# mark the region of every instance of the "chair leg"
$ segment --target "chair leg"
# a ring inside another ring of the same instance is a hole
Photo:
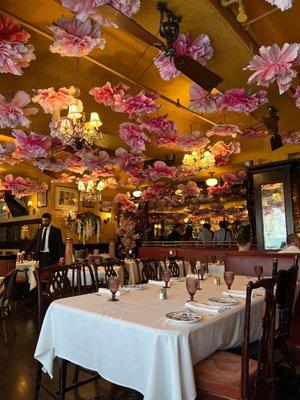
[[[67,365],[67,361],[61,358],[59,358],[59,400],[65,400],[66,388],[66,379]]]
[[[73,377],[73,383],[77,383],[78,382],[79,374],[80,370],[79,372],[79,368],[76,364],[75,367]]]
[[[41,383],[42,371],[42,365],[38,362],[36,363],[35,380],[34,395],[33,400],[38,400],[40,387]]]
[[[2,318],[2,322],[3,326],[4,336],[5,343],[7,346],[8,342],[6,327],[5,320],[6,319]]]

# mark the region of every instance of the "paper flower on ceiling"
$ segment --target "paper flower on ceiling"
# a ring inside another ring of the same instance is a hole
[[[237,154],[241,152],[240,143],[238,142],[232,142],[226,143],[223,141],[218,141],[218,142],[213,145],[214,146],[209,146],[209,149],[212,154],[215,158],[215,165],[218,166],[222,166],[228,164],[229,160],[232,155]]]
[[[152,138],[152,142],[158,147],[169,147],[174,146],[177,144],[178,136],[176,132],[161,132],[163,133],[158,134],[160,133],[153,134]]]
[[[256,139],[263,138],[269,135],[269,134],[268,130],[264,129],[256,129],[252,127],[249,127],[251,128],[244,129],[240,135],[239,136],[239,140]]]
[[[143,192],[143,200],[146,201],[153,201],[163,196],[165,196],[169,189],[169,186],[164,182],[158,182],[156,183],[148,186]]]
[[[210,94],[212,93],[208,92],[200,86],[195,83],[193,83],[190,87],[190,91],[189,89],[191,99],[189,105],[189,109],[202,113],[209,113],[217,111],[217,100],[222,96],[220,93],[214,94]]]
[[[292,131],[287,131],[289,132],[284,132],[280,133],[280,135],[284,145],[299,145],[300,143],[300,132]]]
[[[213,127],[213,128],[206,132],[206,135],[209,137],[216,135],[217,136],[227,137],[230,136],[234,138],[235,138],[241,134],[242,133],[238,126],[237,125],[227,124],[220,124]]]
[[[56,91],[53,87],[46,89],[38,89],[36,96],[32,97],[32,101],[39,104],[43,109],[44,112],[53,114],[54,112],[59,111],[63,109],[68,109],[69,105],[76,102],[75,96],[76,92],[76,87],[72,86],[68,88],[64,87],[60,88]]]
[[[186,151],[190,151],[202,149],[211,141],[206,137],[205,138],[204,134],[199,131],[194,131],[189,135],[190,134],[181,135],[178,137],[177,144],[182,150]]]
[[[293,3],[292,4],[292,0],[265,0],[272,5],[274,5],[283,11],[284,11],[292,7]]]
[[[26,92],[22,91],[18,91],[15,95],[12,101],[8,101],[4,96],[0,94],[0,128],[15,128],[19,126],[23,126],[28,127],[30,124],[30,120],[26,117],[35,114],[39,111],[36,107],[26,107],[30,102],[30,96]]]
[[[198,197],[198,196],[200,193],[200,189],[194,181],[190,181],[187,183],[178,185],[178,189],[181,190],[181,193],[184,199],[189,199]]]
[[[213,55],[213,50],[211,45],[210,38],[205,34],[199,35],[192,43],[190,40],[189,34],[180,34],[173,44],[173,47],[177,56],[188,56],[192,58],[200,63],[204,65]],[[180,71],[176,69],[176,67],[173,59],[168,57],[165,52],[162,51],[158,56],[158,57],[154,59],[154,63],[157,68],[162,79],[167,81],[180,75]]]
[[[38,192],[43,192],[48,189],[48,185],[45,183],[39,183],[28,178],[18,177],[15,178],[10,174],[5,176],[4,181],[0,180],[0,192],[4,192],[9,191],[18,198],[25,196],[31,195]]]
[[[28,67],[31,61],[36,58],[33,53],[34,47],[28,43],[29,38],[31,37],[29,33],[24,30],[22,26],[9,17],[0,15],[0,73],[11,73],[15,75],[22,75],[23,73],[22,69]]]
[[[35,164],[39,170],[43,171],[47,170],[50,171],[59,172],[67,169],[67,165],[64,160],[60,159],[56,159],[53,157],[49,158],[47,158],[41,159],[36,161]]]
[[[248,94],[244,88],[237,88],[231,89],[226,91],[218,100],[217,105],[218,110],[226,110],[231,111],[248,114],[253,112],[262,105],[268,102],[267,96],[267,92],[262,90],[257,92],[253,94]]]
[[[69,156],[65,161],[67,165],[69,171],[81,174],[86,170],[86,166],[85,166],[79,153],[75,153],[75,154]]]
[[[64,183],[71,183],[75,181],[76,179],[76,177],[72,175],[68,175],[67,173],[63,173],[59,178],[57,181],[57,182]]]
[[[135,155],[122,148],[120,148],[115,151],[116,157],[116,162],[124,172],[128,173],[131,177],[139,179],[143,176],[143,168],[144,158],[139,155]]]
[[[181,180],[191,178],[196,174],[194,169],[190,167],[183,165],[179,165],[181,166],[178,166],[176,179]]]
[[[12,153],[16,150],[15,143],[9,142],[0,142],[0,163],[6,163],[12,165],[14,165],[15,164],[17,160],[14,159],[12,155]]]
[[[112,108],[113,111],[118,112],[123,112],[124,108],[123,104],[126,93],[129,87],[121,83],[113,87],[110,82],[106,82],[106,84],[101,87],[95,87],[89,90],[89,94],[91,94],[96,102]]]
[[[119,186],[115,178],[113,177],[108,177],[110,178],[106,179],[105,184],[106,184],[106,188],[110,190],[116,190],[118,187]]]
[[[52,53],[58,53],[62,56],[73,57],[80,57],[88,55],[94,48],[104,49],[106,42],[101,36],[102,32],[98,23],[87,20],[83,22],[75,18],[68,19],[61,16],[57,23],[50,25],[49,29],[53,32],[53,44],[49,46]]]
[[[208,193],[208,196],[211,197],[224,194],[230,194],[231,192],[231,187],[226,181],[222,186],[218,186],[210,187],[207,189]]]
[[[79,152],[74,154],[79,156],[80,157],[83,164],[88,171],[92,171],[95,169],[105,165],[109,160],[109,154],[105,151],[99,151],[95,153],[92,152],[88,150],[82,150]]]
[[[232,186],[233,185],[235,185],[242,184],[247,177],[247,175],[244,171],[240,171],[238,172],[230,172],[222,175],[222,180]]]
[[[129,193],[123,194],[124,193],[119,193],[115,196],[114,200],[116,204],[117,203],[121,210],[125,212],[135,212],[136,210],[136,208],[133,201],[130,199],[130,195]]]
[[[151,179],[154,180],[158,180],[164,178],[169,178],[171,179],[176,177],[176,173],[177,171],[176,167],[173,167],[167,166],[165,162],[161,161],[155,161],[152,167],[148,167],[148,168],[145,172],[146,177]]]
[[[13,130],[12,136],[16,138],[15,142],[17,147],[13,155],[16,159],[27,159],[46,158],[48,155],[52,144],[52,140],[50,136],[42,135],[31,132],[27,134],[22,130]]]
[[[120,126],[119,130],[121,139],[123,139],[127,145],[128,144],[131,148],[131,152],[138,154],[144,151],[145,149],[145,143],[150,141],[146,134],[142,131],[140,126],[136,124],[128,122],[123,122]]]
[[[133,118],[154,112],[154,111],[160,107],[156,103],[155,105],[155,100],[160,96],[155,93],[149,92],[146,93],[142,91],[140,93],[134,96],[126,96],[124,99],[123,108],[123,112],[127,113],[131,119]]]
[[[177,131],[177,127],[175,122],[167,119],[167,115],[163,115],[165,116],[160,116],[152,118],[145,118],[141,120],[141,128],[147,130],[152,133],[173,133]]]
[[[294,96],[295,100],[296,107],[300,109],[300,86],[297,86],[295,92]]]
[[[291,67],[294,67],[300,65],[300,44],[298,43],[291,44],[285,43],[281,49],[276,43],[271,46],[262,46],[259,50],[260,55],[255,55],[249,64],[245,69],[256,71],[248,78],[248,84],[255,82],[259,85],[268,87],[272,83],[276,81],[278,85],[280,95],[290,88],[293,79],[297,76],[297,71]]]

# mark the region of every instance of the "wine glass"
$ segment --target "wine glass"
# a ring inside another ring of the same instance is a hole
[[[119,277],[115,276],[112,276],[108,278],[108,287],[112,294],[112,299],[111,297],[110,301],[118,301],[120,300],[116,299],[116,294],[118,290],[120,282],[120,281]]]
[[[257,276],[258,280],[260,280],[261,276],[262,278],[263,272],[263,266],[255,265],[254,268],[255,275]]]
[[[192,301],[194,300],[194,296],[197,291],[198,283],[198,279],[194,277],[186,277],[186,287],[188,292],[190,296],[190,301]]]
[[[235,276],[234,272],[230,271],[225,271],[224,274],[224,280],[227,286],[228,290],[230,290],[234,280],[234,276]]]
[[[205,264],[201,264],[199,269],[200,279],[200,280],[204,280],[204,275],[206,271],[206,266]]]
[[[163,279],[165,283],[165,288],[171,288],[168,285],[169,280],[170,282],[171,276],[171,269],[167,268],[166,267],[163,271]]]

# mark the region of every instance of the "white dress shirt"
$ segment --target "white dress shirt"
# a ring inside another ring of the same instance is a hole
[[[51,225],[47,226],[49,227],[44,227],[42,231],[42,234],[41,239],[43,236],[45,228],[46,229],[45,246],[43,250],[40,251],[43,253],[49,253],[49,237],[50,229]]]

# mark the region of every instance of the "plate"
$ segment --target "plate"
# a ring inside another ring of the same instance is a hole
[[[185,280],[185,278],[181,277],[172,277],[171,280],[171,282],[181,282]]]
[[[187,324],[195,323],[200,321],[202,317],[198,314],[186,311],[181,311],[177,312],[171,312],[167,314],[166,313],[166,318],[171,321],[174,322],[180,323]]]
[[[236,305],[238,303],[236,299],[228,297],[212,297],[208,299],[208,301],[209,303],[221,305],[220,304],[227,306],[229,306]]]

